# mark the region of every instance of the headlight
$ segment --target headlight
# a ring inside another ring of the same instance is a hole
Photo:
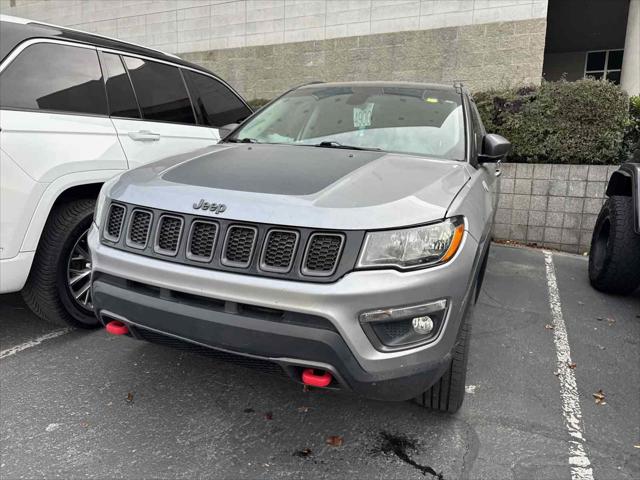
[[[367,234],[358,262],[357,267],[394,267],[402,269],[407,269],[428,266],[446,262],[454,256],[462,241],[464,230],[464,222],[462,217],[454,217],[434,224],[399,230],[371,232]]]

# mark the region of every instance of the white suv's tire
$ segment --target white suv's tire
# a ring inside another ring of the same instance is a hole
[[[92,310],[90,291],[90,272],[90,261],[87,248],[82,245],[92,221],[95,202],[93,199],[79,199],[56,205],[52,211],[44,228],[27,282],[22,292],[27,305],[40,317],[49,322],[61,325],[69,325],[82,328],[96,328],[99,323]],[[74,298],[80,292],[79,299]]]

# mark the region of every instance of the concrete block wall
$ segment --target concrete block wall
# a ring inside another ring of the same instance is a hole
[[[24,17],[114,37],[180,55],[187,59],[204,65],[227,80],[248,99],[274,97],[293,85],[313,80],[338,81],[369,80],[429,81],[447,83],[462,81],[473,90],[527,83],[539,83],[541,78],[546,32],[547,0],[152,0],[0,0],[0,13]]]
[[[527,20],[387,33],[320,40],[194,52],[180,55],[193,62],[205,66],[226,79],[248,99],[259,98],[272,98],[294,85],[315,80],[336,81],[390,80],[447,83],[462,81],[473,90],[495,87],[539,82],[541,77],[546,29],[546,19]]]
[[[0,12],[111,36],[174,53],[179,53],[328,39],[373,34],[542,18],[546,18],[548,0],[152,0],[0,0]]]
[[[498,208],[495,221],[494,238],[535,244],[574,253],[583,253],[589,250],[592,232],[597,216],[604,201],[607,181],[618,166],[557,165],[507,164],[502,165],[501,189]]]

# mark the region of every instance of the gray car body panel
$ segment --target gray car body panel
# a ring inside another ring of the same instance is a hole
[[[499,168],[496,164],[476,164],[476,144],[469,115],[469,100],[463,94],[466,116],[467,162],[436,159],[404,154],[296,146],[225,143],[189,154],[172,157],[125,173],[103,192],[108,199],[152,208],[240,221],[317,229],[373,231],[421,225],[454,216],[464,216],[465,233],[461,245],[453,259],[442,265],[408,271],[389,269],[354,270],[329,283],[313,283],[255,276],[172,263],[117,249],[101,243],[99,229],[95,224],[88,237],[95,271],[162,288],[210,298],[320,316],[330,321],[345,341],[359,365],[382,379],[402,376],[403,372],[419,370],[421,365],[433,365],[450,357],[466,309],[471,301],[489,245],[497,203]],[[436,339],[427,344],[394,351],[382,351],[375,348],[360,324],[359,315],[364,311],[420,304],[446,298],[449,305],[445,322]],[[201,199],[209,203],[224,204],[226,208],[219,213],[193,209]],[[240,165],[241,172],[227,167],[219,162]],[[326,172],[307,161],[323,162]],[[340,371],[340,365],[331,365],[333,371]],[[304,178],[312,172],[317,175],[313,178]],[[290,182],[303,182],[290,187]],[[127,312],[114,312],[125,317]]]
[[[449,206],[462,187],[471,177],[463,162],[431,159],[401,154],[355,151],[302,146],[289,147],[274,145],[223,144],[198,151],[194,154],[177,156],[132,170],[123,174],[108,192],[110,198],[124,202],[185,213],[194,213],[193,204],[202,199],[209,202],[226,204],[226,210],[220,215],[233,220],[327,229],[356,230],[386,229],[420,224],[444,218]],[[279,159],[288,156],[292,164],[310,154],[317,156],[319,152],[331,160],[330,165],[335,165],[341,160],[356,163],[356,169],[340,168],[338,177],[334,171],[324,175],[322,181],[310,180],[301,190],[319,190],[306,194],[272,193],[275,185],[302,181],[304,172],[298,168],[284,169]],[[205,187],[208,178],[215,182],[215,171],[206,164],[215,164],[219,155],[231,164],[236,160],[253,165],[251,180],[244,180],[229,172],[225,174],[234,187],[243,186],[245,190]],[[200,186],[182,182],[195,177],[200,177]],[[254,160],[263,157],[262,165]],[[278,168],[277,176],[273,175],[274,168]]]

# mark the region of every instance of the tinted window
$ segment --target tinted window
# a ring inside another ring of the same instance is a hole
[[[110,115],[119,117],[132,118],[140,118],[138,107],[130,81],[121,60],[119,55],[102,53],[101,56],[105,73],[107,94],[109,106]]]
[[[7,68],[0,77],[0,106],[14,108],[48,110],[93,114],[107,114],[107,109],[105,92],[96,50],[56,44],[41,43],[27,47]]]
[[[169,65],[124,56],[125,63],[129,72],[144,119],[160,121],[193,124],[195,123],[192,107],[179,69]]]
[[[232,123],[238,123],[248,117],[252,113],[243,102],[228,88],[218,81],[210,77],[187,70],[182,70],[188,83],[199,124],[215,127],[220,127]]]

